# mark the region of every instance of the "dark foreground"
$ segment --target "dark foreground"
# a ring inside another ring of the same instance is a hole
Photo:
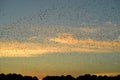
[[[63,76],[47,76],[42,79],[45,80],[120,80],[120,75],[114,76],[99,76],[87,74],[85,74],[85,75],[77,77],[77,78],[72,77],[71,75]],[[33,76],[24,76],[20,74],[0,74],[0,80],[39,80],[36,76],[32,77]]]

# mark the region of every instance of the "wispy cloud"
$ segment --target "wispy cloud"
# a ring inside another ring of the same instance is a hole
[[[73,38],[71,34],[65,33],[61,33],[63,34],[58,34],[58,36],[53,38],[51,38],[48,40],[60,43],[71,44],[75,44],[79,42],[78,40]]]
[[[81,26],[80,31],[87,33],[96,33],[99,28],[89,27],[84,27],[86,28],[82,27]]]
[[[120,42],[120,36],[118,36],[118,38],[113,41],[115,41]]]
[[[34,55],[38,55],[50,52],[58,52],[60,51],[55,48],[56,47],[49,46],[45,46],[41,44],[37,43],[22,42],[18,42],[10,41],[8,42],[0,42],[1,47],[0,48],[0,57],[29,57]]]
[[[104,24],[104,25],[109,26],[118,26],[110,21],[106,21]]]
[[[112,41],[108,41],[96,40],[90,38],[84,39],[79,39],[75,38],[72,34],[66,33],[61,33],[63,34],[58,34],[58,35],[53,37],[47,38],[47,44],[36,42],[37,43],[27,42],[10,41],[0,41],[0,57],[28,57],[42,54],[53,53],[57,53],[61,52],[64,53],[75,52],[79,52],[96,53],[107,53],[120,52],[120,44],[119,37],[116,39]]]
[[[34,40],[38,39],[38,36],[32,36],[27,39],[29,40],[32,41],[30,40]]]
[[[48,40],[53,41],[59,43],[72,45],[76,46],[73,48],[75,48],[79,51],[84,50],[82,51],[86,50],[84,51],[88,50],[89,53],[89,51],[102,52],[109,52],[120,51],[119,48],[120,50],[120,42],[118,40],[114,41],[109,41],[95,40],[90,38],[84,39],[76,39],[70,34],[61,34],[60,36],[60,33],[57,37],[51,38]]]

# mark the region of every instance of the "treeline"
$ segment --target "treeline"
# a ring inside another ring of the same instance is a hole
[[[20,74],[13,74],[9,73],[11,74],[6,74],[6,75],[2,73],[1,75],[0,73],[0,80],[38,80],[38,79],[35,75],[34,77],[30,76],[24,76]]]
[[[99,76],[87,74],[85,74],[85,75],[77,77],[77,78],[72,77],[71,75],[63,76],[47,76],[44,78],[42,79],[45,80],[120,80],[120,75],[114,76]]]
[[[85,74],[85,75],[77,77],[77,78],[72,77],[71,75],[63,76],[47,76],[42,79],[45,80],[120,80],[120,75],[114,76],[99,76],[87,74]],[[33,76],[23,76],[20,74],[6,74],[6,75],[2,73],[1,75],[0,73],[0,80],[39,80],[36,76],[32,77]]]

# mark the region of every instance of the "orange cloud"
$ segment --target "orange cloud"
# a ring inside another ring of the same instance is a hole
[[[4,41],[0,42],[1,47],[0,45],[0,57],[30,57],[30,56],[42,54],[50,52],[59,52],[59,50],[54,47],[47,45],[49,46],[45,46],[41,44],[37,43],[22,42],[16,42],[12,41],[6,42],[7,41]]]
[[[71,50],[74,49],[78,51],[87,51],[90,52],[88,51],[92,52],[90,51],[97,52],[115,52],[113,51],[118,52],[120,52],[120,42],[118,41],[100,41],[89,38],[87,39],[76,39],[70,34],[69,34],[63,33],[65,34],[60,34],[56,37],[48,39],[51,41],[59,43],[71,45],[74,45],[73,49],[72,47]]]
[[[39,43],[24,42],[10,41],[0,41],[0,57],[28,57],[42,54],[51,53],[56,53],[60,52],[64,53],[73,52],[81,52],[94,53],[92,52],[97,53],[107,53],[116,52],[120,52],[120,43],[119,39],[117,39],[113,41],[100,41],[89,38],[87,39],[78,39],[74,38],[71,34],[65,33],[61,34],[58,34],[58,36],[51,38],[47,38],[48,42],[47,43],[49,44]]]
[[[64,34],[59,34],[58,36],[54,38],[51,38],[48,40],[60,43],[73,44],[79,43],[78,42],[78,40],[74,39],[71,34],[63,33]]]

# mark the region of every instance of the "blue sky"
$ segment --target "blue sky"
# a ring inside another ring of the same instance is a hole
[[[71,74],[75,76],[86,73],[105,74],[115,74],[120,73],[119,65],[120,59],[119,60],[120,53],[120,13],[120,5],[119,7],[120,1],[118,0],[80,0],[25,0],[1,0],[0,3],[0,46],[1,44],[0,51],[0,72],[7,73],[13,72],[25,74],[30,75],[36,75],[43,78],[43,75],[54,75]],[[24,69],[18,62],[23,63]],[[12,67],[16,67],[13,71]],[[10,67],[7,69],[8,64]],[[13,65],[10,65],[12,61]],[[66,66],[67,63],[70,66]],[[101,65],[104,68],[100,68]],[[25,68],[28,71],[24,71]],[[27,57],[27,59],[24,58]]]
[[[73,27],[78,27],[76,28],[84,27],[97,28],[101,28],[103,29],[106,31],[101,30],[103,31],[101,35],[98,37],[102,38],[103,36],[103,35],[108,39],[113,39],[118,37],[119,35],[119,24],[120,18],[119,11],[120,13],[119,4],[118,6],[119,1],[109,0],[110,1],[101,0],[103,1],[93,0],[88,1],[86,0],[83,1],[79,0],[74,1],[72,0],[67,0],[63,1],[57,0],[46,1],[48,0],[40,1],[42,0],[31,1],[33,0],[27,1],[28,0],[24,1],[13,0],[11,1],[6,0],[4,1],[0,1],[3,3],[1,9],[1,17],[0,21],[1,25],[1,28],[5,26],[13,29],[12,30],[8,30],[12,33],[14,30],[14,29],[18,32],[17,30],[21,31],[25,30],[23,34],[26,38],[26,36],[31,36],[30,28],[37,28],[46,27],[46,28],[50,27],[55,28],[51,30],[53,31],[51,32],[56,32],[54,29],[56,28],[58,29],[62,27],[68,28]],[[19,35],[20,33],[16,34],[17,38],[20,38],[24,36]],[[80,36],[78,37],[83,37],[88,36],[89,38],[89,35],[84,35],[86,36]],[[1,33],[1,35],[3,31],[3,35],[5,31],[2,29]],[[75,36],[81,34],[76,34],[77,30],[75,33]],[[109,33],[113,35],[112,36],[108,34],[105,33]],[[21,26],[21,30],[19,27],[16,26]],[[14,37],[11,35],[8,36],[12,36],[14,40]],[[69,29],[72,30],[73,32],[73,29]],[[109,30],[106,30],[104,29],[108,29]],[[109,32],[114,31],[111,33]],[[47,33],[44,34],[48,35]],[[15,27],[15,28],[11,28],[13,27]],[[115,28],[115,29],[112,28],[116,27]],[[60,32],[64,33],[63,32],[63,31]],[[100,34],[100,33],[101,32],[97,33]],[[6,33],[7,35],[9,34],[7,33]],[[45,30],[41,31],[42,32]],[[27,33],[28,31],[28,35]],[[34,31],[33,33],[35,33]],[[40,33],[39,35],[41,35]],[[113,26],[114,25],[116,26]],[[29,29],[28,28],[29,26]]]

